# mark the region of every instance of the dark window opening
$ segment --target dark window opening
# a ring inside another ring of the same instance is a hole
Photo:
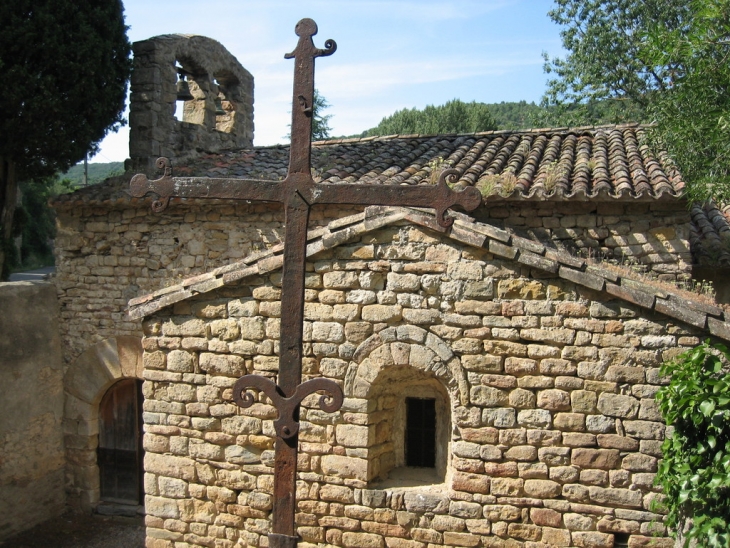
[[[99,409],[99,433],[98,464],[100,472],[100,495],[102,501],[139,505],[143,500],[143,485],[142,463],[143,453],[141,441],[142,398],[141,381],[136,379],[126,379],[113,385],[102,398]]]
[[[629,543],[629,534],[625,533],[614,533],[614,548],[624,548],[628,547]]]
[[[406,413],[405,454],[406,466],[435,468],[436,450],[436,420],[435,399],[406,398]]]

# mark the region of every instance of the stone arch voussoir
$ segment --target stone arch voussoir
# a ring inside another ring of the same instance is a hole
[[[352,398],[362,398],[368,394],[372,383],[384,368],[391,366],[409,366],[434,375],[452,394],[461,405],[468,404],[468,384],[459,359],[442,339],[420,327],[411,325],[403,325],[385,329],[371,336],[360,344],[355,352],[347,372],[344,389],[345,397]]]

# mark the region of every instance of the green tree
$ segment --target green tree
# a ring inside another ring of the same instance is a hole
[[[679,167],[688,185],[689,195],[696,200],[715,199],[726,204],[730,199],[730,0],[695,0],[689,4],[691,16],[682,28],[668,29],[657,23],[651,26],[646,34],[647,40],[639,52],[650,64],[672,67],[665,88],[647,108],[657,124],[650,135],[656,146],[666,150]]]
[[[660,24],[671,31],[685,24],[690,13],[686,0],[555,0],[556,7],[547,13],[552,20],[563,27],[561,36],[564,48],[568,51],[567,57],[550,59],[544,53],[546,73],[551,74],[545,96],[547,104],[568,104],[606,99],[630,100],[645,108],[652,99],[652,92],[665,89],[675,67],[668,65],[655,65],[647,62],[641,52],[644,36],[653,25]]]
[[[621,105],[613,109],[614,121],[647,121],[655,123],[649,134],[654,145],[667,150],[682,172],[690,197],[697,199],[714,198],[723,202],[730,198],[730,108],[730,0],[556,0],[556,6],[549,14],[553,21],[564,26],[561,35],[568,54],[565,59],[546,59],[545,69],[551,75],[543,104],[559,109],[584,108],[596,101],[607,100]]]
[[[422,134],[470,133],[493,130],[498,128],[487,104],[474,102],[466,103],[458,99],[454,99],[440,106],[427,105],[423,110],[414,108],[397,111],[393,115],[383,118],[376,127],[367,131],[367,135]]]
[[[331,106],[325,98],[315,89],[314,91],[312,113],[312,140],[324,140],[330,138],[331,129],[329,125],[329,121],[332,117],[332,114],[325,115],[321,113]]]
[[[8,273],[4,254],[9,249],[17,198],[18,181],[38,180],[69,168],[87,154],[96,152],[100,142],[110,129],[115,130],[123,123],[122,115],[131,65],[130,57],[131,47],[126,34],[121,0],[14,0],[0,3],[0,19],[3,29],[0,35],[0,70],[7,84],[0,96],[0,232],[0,271],[4,278]]]

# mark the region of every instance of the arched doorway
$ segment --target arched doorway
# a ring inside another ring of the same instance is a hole
[[[86,511],[99,510],[100,492],[100,472],[98,458],[101,401],[118,382],[125,380],[134,382],[142,378],[143,367],[141,338],[132,336],[118,336],[97,343],[86,350],[70,365],[64,376],[65,406],[64,413],[64,430],[66,450],[67,494],[67,503],[73,508]]]
[[[101,400],[99,407],[99,429],[98,462],[100,477],[100,501],[106,502],[136,505],[143,503],[142,432],[142,380],[130,378],[118,381],[110,387]]]

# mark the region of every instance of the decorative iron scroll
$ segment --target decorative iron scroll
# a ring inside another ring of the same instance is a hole
[[[299,384],[291,397],[284,397],[275,383],[268,378],[258,375],[245,375],[237,380],[233,388],[233,398],[236,404],[243,408],[249,408],[255,401],[253,395],[246,390],[254,388],[264,393],[270,400],[279,413],[279,417],[274,423],[277,435],[285,439],[291,438],[298,433],[299,423],[296,417],[297,409],[304,398],[318,391],[326,392],[319,399],[319,407],[324,411],[330,413],[338,411],[343,402],[343,394],[341,388],[332,380],[321,378],[314,378]]]

